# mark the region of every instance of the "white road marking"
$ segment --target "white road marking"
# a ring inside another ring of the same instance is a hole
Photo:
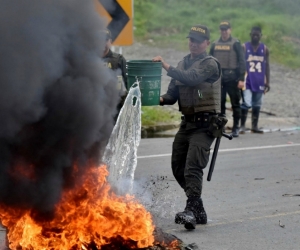
[[[300,146],[300,143],[295,143],[291,144],[273,145],[265,146],[249,147],[241,148],[223,149],[219,149],[218,153],[225,152],[230,152],[243,151],[256,150],[265,149],[278,148],[291,147],[295,147]],[[171,153],[167,153],[169,154],[159,154],[153,155],[139,156],[136,158],[141,159],[149,158],[166,157],[170,157],[171,155]],[[213,151],[212,149],[211,153]]]

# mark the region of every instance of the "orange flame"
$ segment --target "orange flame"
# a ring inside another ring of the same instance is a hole
[[[144,207],[135,200],[133,196],[128,195],[123,197],[118,196],[111,191],[110,186],[106,180],[108,173],[105,165],[100,167],[90,168],[84,175],[84,182],[73,189],[64,191],[60,202],[56,205],[54,217],[50,220],[41,222],[36,221],[31,217],[32,211],[0,206],[0,218],[3,224],[8,230],[9,249],[33,250],[88,249],[86,246],[93,243],[97,250],[103,246],[111,243],[113,239],[120,237],[125,241],[134,242],[135,246],[132,248],[142,248],[154,245],[154,238],[153,234],[154,228],[151,215]]]

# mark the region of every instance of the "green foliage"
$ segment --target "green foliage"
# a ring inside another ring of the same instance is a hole
[[[249,34],[252,26],[261,26],[263,33],[262,41],[270,48],[271,62],[277,62],[293,68],[300,67],[300,28],[299,30],[300,17],[298,14],[300,10],[300,2],[297,0],[250,0],[191,0],[187,1],[177,0],[134,0],[134,14],[135,36],[142,41],[153,40],[153,44],[165,47],[173,47],[183,50],[187,50],[187,45],[186,36],[191,25],[198,23],[206,24],[211,29],[211,42],[219,37],[219,22],[223,20],[229,20],[232,25],[232,35],[245,42],[250,39]]]
[[[176,122],[180,121],[180,113],[175,111],[171,111],[168,109],[164,107],[156,106],[142,106],[142,114],[141,116],[142,120],[142,124],[143,126],[147,126],[154,125],[160,123],[165,123]]]

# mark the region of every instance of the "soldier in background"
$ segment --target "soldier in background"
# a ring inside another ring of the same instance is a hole
[[[157,56],[152,59],[154,61],[161,61],[163,68],[167,71],[167,75],[172,78],[168,87],[167,93],[160,97],[160,105],[172,105],[178,102],[179,110],[182,114],[182,121],[179,129],[175,136],[172,151],[172,169],[175,179],[185,192],[187,199],[186,206],[183,212],[177,213],[175,217],[175,223],[184,225],[186,229],[195,229],[196,224],[207,224],[207,216],[203,206],[203,202],[201,196],[202,192],[203,174],[203,170],[206,166],[209,160],[210,148],[215,138],[208,134],[210,123],[221,111],[221,69],[220,65],[216,59],[208,55],[206,51],[210,43],[210,33],[208,28],[203,25],[193,25],[188,33],[190,54],[186,56],[178,63],[177,67],[173,67],[164,61],[161,56]]]
[[[105,66],[111,69],[112,69],[118,80],[118,90],[120,91],[121,101],[117,107],[118,113],[119,113],[122,107],[127,95],[127,76],[126,61],[123,55],[116,53],[111,50],[112,42],[112,38],[110,30],[106,29],[105,31],[106,35],[106,42],[102,57],[104,62]],[[114,118],[117,119],[117,116]]]
[[[269,51],[266,45],[260,42],[262,35],[260,27],[252,27],[250,35],[252,41],[243,44],[245,55],[247,73],[245,86],[245,90],[243,90],[244,100],[241,106],[241,127],[240,132],[242,135],[246,131],[245,124],[247,117],[248,109],[252,108],[252,123],[251,132],[256,133],[263,133],[263,131],[258,128],[259,115],[262,103],[263,94],[267,93],[270,89],[270,76],[269,55]]]
[[[221,108],[221,112],[225,117],[226,111],[226,95],[228,94],[230,98],[233,114],[233,118],[232,137],[239,137],[239,122],[241,117],[241,113],[240,102],[241,95],[240,91],[244,86],[245,68],[245,64],[244,53],[241,45],[239,40],[231,36],[231,24],[227,21],[222,21],[219,26],[220,30],[221,37],[211,45],[210,52],[211,55],[218,59],[221,65],[222,69],[222,95]]]

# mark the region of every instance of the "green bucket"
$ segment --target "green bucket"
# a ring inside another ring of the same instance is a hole
[[[127,69],[127,79],[128,89],[138,80],[140,84],[141,96],[141,102],[142,106],[150,106],[159,105],[160,101],[161,78],[162,72],[162,62],[153,62],[150,60],[129,60],[126,65]]]

